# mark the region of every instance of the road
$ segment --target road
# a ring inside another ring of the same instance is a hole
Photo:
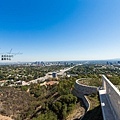
[[[32,83],[37,83],[38,81],[43,82],[47,79],[53,76],[49,75],[53,72],[50,72],[48,73],[43,77],[38,78],[34,80],[32,80],[28,82],[23,81],[22,83],[23,87],[25,85],[30,85]],[[64,75],[65,72],[75,67],[76,66],[78,65],[75,65],[75,66],[63,69],[62,69],[58,72],[59,71],[55,72],[58,74],[56,75],[62,75],[60,76]]]

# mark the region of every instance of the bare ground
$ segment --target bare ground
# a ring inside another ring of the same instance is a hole
[[[0,115],[0,120],[13,120],[11,118],[6,116]]]
[[[81,104],[79,103],[77,103],[74,110],[70,113],[66,119],[67,120],[72,120],[79,119],[82,115],[83,117],[84,112],[85,114],[85,109],[79,105]]]

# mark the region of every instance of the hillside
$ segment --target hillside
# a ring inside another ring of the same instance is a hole
[[[29,95],[29,93],[22,91],[18,90],[18,89],[7,87],[4,87],[0,88],[0,114],[7,116],[9,116],[14,119],[15,119],[19,118],[21,114],[24,111],[28,111],[26,110],[30,109],[32,103],[35,99],[35,98]]]

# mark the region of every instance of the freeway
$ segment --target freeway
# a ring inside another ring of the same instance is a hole
[[[47,79],[51,77],[50,73],[51,74],[53,73],[51,72],[47,73],[45,73],[47,74],[43,77],[38,78],[34,80],[32,80],[28,82],[22,81],[22,85],[24,86],[25,85],[30,85],[32,83],[38,83],[38,81],[43,82]],[[64,75],[64,73],[69,70],[75,67],[76,66],[78,65],[75,65],[75,66],[63,69],[59,70],[61,71],[56,71],[57,75],[65,76]]]

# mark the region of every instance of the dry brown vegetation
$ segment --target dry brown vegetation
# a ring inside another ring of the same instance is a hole
[[[0,110],[0,114],[7,116],[9,116],[13,118],[14,119],[15,119],[19,118],[21,114],[24,111],[28,111],[26,110],[30,109],[30,107],[32,103],[32,102],[34,99],[33,97],[29,95],[30,94],[24,91],[21,91],[15,88],[5,87],[4,88],[0,88],[0,107],[1,105]]]

